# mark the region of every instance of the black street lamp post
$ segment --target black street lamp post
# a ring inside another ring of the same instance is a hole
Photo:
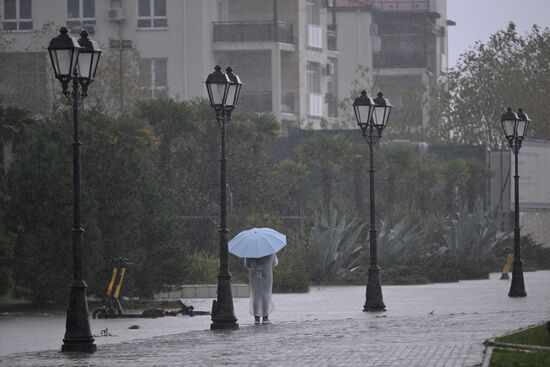
[[[383,299],[380,276],[380,268],[377,262],[377,234],[375,216],[374,166],[373,155],[373,147],[382,136],[382,130],[386,127],[392,106],[388,100],[379,91],[378,96],[375,100],[367,96],[366,91],[363,90],[358,98],[356,98],[353,105],[357,122],[362,132],[362,134],[369,146],[369,153],[370,165],[369,169],[370,183],[370,228],[369,232],[370,252],[370,264],[368,272],[368,279],[366,293],[366,301],[362,311],[369,312],[385,311],[386,309]]]
[[[233,301],[231,287],[231,275],[228,264],[227,215],[227,196],[226,165],[227,161],[225,149],[225,138],[226,124],[230,122],[231,114],[237,104],[242,84],[238,76],[232,73],[232,69],[228,66],[226,74],[221,71],[221,67],[217,65],[214,72],[207,77],[206,85],[210,103],[216,112],[216,118],[221,131],[220,188],[220,226],[219,230],[220,240],[220,270],[218,276],[217,299],[213,301],[211,321],[212,319],[211,330],[226,329],[238,329],[239,327],[234,311]]]
[[[88,307],[86,297],[86,284],[83,279],[82,273],[83,263],[83,234],[84,230],[81,225],[80,182],[81,175],[79,129],[79,108],[87,94],[88,85],[94,80],[101,51],[96,42],[88,39],[88,32],[82,31],[79,41],[69,36],[66,27],[61,27],[59,35],[51,40],[48,50],[56,78],[61,82],[63,91],[73,109],[74,134],[73,151],[73,219],[72,238],[73,260],[73,279],[70,285],[69,305],[67,310],[66,329],[62,348],[62,352],[94,352],[96,348],[91,332],[88,315]],[[68,91],[68,84],[72,79],[72,91]]]
[[[515,204],[514,223],[514,255],[511,286],[509,292],[509,297],[525,297],[527,294],[525,290],[523,274],[523,263],[521,259],[520,229],[519,220],[519,185],[518,162],[518,155],[530,120],[520,107],[517,114],[513,112],[511,107],[508,107],[506,112],[501,116],[501,122],[504,133],[514,154],[515,164],[514,187],[514,200]]]

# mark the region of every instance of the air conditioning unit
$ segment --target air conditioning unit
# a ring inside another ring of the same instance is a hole
[[[124,20],[124,16],[123,12],[121,8],[110,8],[108,12],[108,18],[110,21],[114,21],[116,22]]]
[[[335,67],[334,63],[330,62],[329,61],[326,65],[325,70],[325,74],[328,75],[334,75],[335,71]]]

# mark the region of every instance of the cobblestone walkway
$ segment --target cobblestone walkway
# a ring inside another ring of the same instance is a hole
[[[248,319],[241,319],[241,329],[237,331],[191,331],[178,334],[116,344],[98,346],[98,352],[92,355],[73,355],[52,351],[8,355],[0,358],[0,366],[210,366],[232,365],[239,366],[474,366],[481,366],[484,350],[483,341],[495,335],[550,319],[550,272],[525,273],[528,297],[520,299],[511,299],[501,294],[510,284],[495,279],[426,286],[383,287],[389,312],[381,313],[366,313],[348,310],[332,313],[310,310],[311,319],[306,319],[305,314],[294,314],[295,320],[277,320],[277,314],[273,314],[274,324],[262,326],[247,325]],[[341,292],[360,291],[360,287],[346,287],[311,293],[310,297],[334,296]],[[291,307],[288,302],[280,305],[282,318]],[[342,299],[328,297],[324,301],[336,306]],[[278,300],[294,299],[288,295]]]

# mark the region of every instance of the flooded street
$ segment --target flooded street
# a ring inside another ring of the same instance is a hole
[[[182,316],[153,319],[132,319],[90,320],[98,349],[96,354],[86,357],[79,357],[79,365],[100,366],[113,359],[122,365],[151,365],[152,361],[164,361],[154,365],[178,365],[177,360],[194,361],[184,365],[218,365],[222,357],[237,364],[255,353],[244,346],[260,337],[270,350],[280,343],[295,343],[307,352],[300,352],[289,346],[285,352],[286,358],[293,358],[296,362],[321,358],[324,353],[345,356],[350,346],[361,345],[349,358],[363,358],[362,353],[380,353],[379,358],[388,358],[398,352],[404,356],[414,352],[427,361],[453,357],[458,361],[456,365],[465,365],[482,357],[484,340],[507,331],[550,319],[550,271],[524,273],[528,296],[524,298],[509,298],[507,294],[510,282],[499,280],[499,274],[492,274],[489,280],[464,281],[453,283],[412,286],[383,286],[383,292],[388,311],[381,313],[362,313],[365,287],[356,286],[312,288],[308,294],[275,294],[273,298],[276,309],[272,316],[274,325],[259,327],[252,326],[253,319],[248,313],[249,299],[234,299],[235,310],[241,329],[233,333],[205,331],[210,327],[210,316]],[[61,366],[74,365],[70,357],[59,352],[64,332],[64,315],[51,316],[1,316],[0,321],[0,366]],[[211,304],[209,299],[185,300],[197,310],[208,310]],[[99,336],[106,327],[113,336]],[[275,366],[277,359],[262,358],[262,363],[270,360]],[[132,325],[139,325],[139,330],[128,329]]]

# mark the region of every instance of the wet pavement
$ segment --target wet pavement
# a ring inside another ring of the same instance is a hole
[[[275,294],[273,298],[276,308],[272,316],[273,325],[254,326],[252,317],[248,314],[248,299],[234,299],[235,309],[241,328],[236,331],[208,331],[211,319],[207,316],[122,320],[91,320],[92,332],[97,335],[107,327],[113,336],[95,338],[99,350],[93,355],[59,353],[64,331],[64,316],[24,317],[0,317],[0,366],[218,366],[222,365],[275,366],[468,366],[481,365],[484,354],[483,341],[494,336],[550,319],[550,271],[525,273],[527,298],[508,298],[509,281],[501,281],[498,274],[492,274],[491,279],[454,283],[413,286],[383,286],[384,298],[388,311],[381,313],[362,313],[365,287],[334,287],[312,288],[309,294]],[[209,310],[212,300],[186,300],[198,310]],[[136,331],[127,328],[134,324],[141,326]]]

